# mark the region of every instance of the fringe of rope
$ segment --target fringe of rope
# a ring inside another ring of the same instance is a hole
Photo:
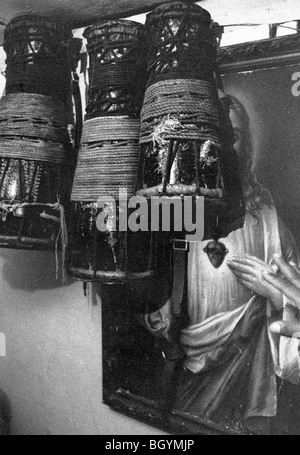
[[[68,243],[68,236],[67,225],[65,215],[65,210],[63,206],[59,201],[54,204],[48,203],[15,203],[12,201],[0,201],[0,213],[12,213],[16,212],[21,209],[28,207],[42,207],[51,209],[59,212],[60,217],[55,217],[52,215],[46,213],[46,210],[39,215],[43,218],[51,220],[56,222],[60,224],[59,232],[56,239],[55,246],[56,274],[56,279],[60,278],[59,277],[59,261],[58,256],[59,242],[61,242],[62,250],[62,264],[61,269],[62,271],[63,283],[66,283],[67,279],[66,268],[66,250]]]
[[[165,137],[168,136],[176,132],[183,131],[185,128],[176,117],[173,117],[169,114],[167,117],[163,118],[163,119],[155,128],[153,134],[153,143],[154,147],[155,147],[157,143],[159,147],[162,148],[166,146],[168,142]]]
[[[211,140],[217,147],[221,147],[221,141],[219,132],[215,129],[210,128],[206,126],[198,126],[197,118],[187,118],[182,116],[178,116],[178,119],[184,128],[175,130],[167,130],[164,136],[166,140],[176,139],[174,140],[187,140],[204,141]],[[142,133],[140,139],[140,145],[152,143],[154,138],[155,132],[161,128],[161,124],[165,123],[168,117],[161,117],[157,119],[153,123],[146,126],[142,126]]]

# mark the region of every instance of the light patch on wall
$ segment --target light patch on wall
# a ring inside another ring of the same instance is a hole
[[[132,16],[127,19],[130,20],[142,23],[143,24],[145,23],[146,19],[146,14],[141,14],[133,16]]]
[[[269,38],[269,26],[266,24],[262,25],[254,26],[239,26],[225,27],[224,32],[221,43],[221,46],[227,46],[235,44],[261,40]]]
[[[0,357],[6,357],[6,337],[4,333],[0,333]]]

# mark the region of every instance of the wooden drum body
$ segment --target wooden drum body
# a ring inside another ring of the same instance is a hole
[[[78,202],[73,205],[71,224],[72,230],[69,234],[69,242],[67,258],[67,274],[75,279],[87,282],[95,282],[107,285],[123,285],[123,294],[132,312],[138,314],[152,312],[165,305],[170,295],[171,272],[170,263],[170,233],[150,232],[112,231],[100,232],[97,226],[97,218],[101,212],[96,203],[88,203]],[[116,206],[117,212],[116,221],[118,225],[120,212],[120,206],[117,202]],[[128,209],[128,218],[132,214],[132,210]]]
[[[215,42],[210,14],[199,6],[180,1],[160,6],[147,16],[146,25],[150,50],[148,60],[148,83],[141,115],[141,133],[140,138],[141,154],[138,187],[138,194],[148,198],[159,195],[170,197],[203,196],[205,207],[205,231],[204,238],[219,238],[242,226],[244,213],[241,188],[238,172],[238,162],[236,153],[233,147],[233,135],[228,134],[229,111],[224,110],[219,99]]]
[[[128,219],[134,210],[127,207],[128,201],[135,193],[136,181],[139,159],[139,141],[140,121],[123,117],[102,117],[86,121],[84,127],[80,152],[74,182],[72,195],[73,211],[69,236],[68,271],[69,275],[77,279],[110,283],[117,282],[121,283],[153,277],[155,256],[154,251],[154,236],[149,232],[131,232],[128,228]],[[112,206],[114,210],[104,232],[100,232],[97,226],[97,218],[102,211],[97,203],[100,197],[104,203],[103,210]],[[120,190],[126,190],[124,202],[120,203]],[[122,217],[122,228],[118,225]]]
[[[142,232],[132,232],[129,230],[122,232],[118,230],[113,231],[108,229],[106,232],[100,232],[97,227],[97,217],[101,212],[96,203],[81,203],[75,203],[73,214],[72,223],[73,229],[69,241],[69,250],[68,273],[74,278],[86,281],[93,281],[109,283],[123,283],[153,278],[155,267],[155,258],[158,257],[155,251],[157,244],[154,233]],[[118,214],[120,206],[117,203],[116,208]],[[117,227],[119,220],[119,214],[116,218]]]

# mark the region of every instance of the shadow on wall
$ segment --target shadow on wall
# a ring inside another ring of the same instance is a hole
[[[20,289],[32,292],[40,290],[60,288],[64,286],[62,281],[61,270],[61,258],[59,255],[59,278],[56,280],[56,264],[55,253],[51,251],[28,251],[8,249],[0,249],[0,260],[2,260],[2,274],[3,278],[9,285],[12,289]],[[68,286],[74,283],[74,280],[69,278],[65,286]]]
[[[1,389],[0,391],[0,435],[9,435],[10,433],[11,417],[12,410],[11,409],[11,405],[8,397]]]

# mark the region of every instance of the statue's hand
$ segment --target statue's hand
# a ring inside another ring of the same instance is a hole
[[[288,298],[292,300],[296,306],[300,309],[300,270],[294,262],[287,263],[281,255],[276,254],[273,256],[275,264],[278,266],[279,271],[282,273],[283,277],[275,276],[274,274],[264,271],[262,275],[264,281],[278,290],[284,294]]]
[[[283,300],[282,293],[264,280],[263,273],[274,274],[278,269],[276,265],[276,268],[253,256],[246,255],[245,257],[241,258],[235,257],[231,260],[227,261],[228,266],[237,277],[242,284],[254,293],[270,300],[278,310],[282,308],[283,304]]]

